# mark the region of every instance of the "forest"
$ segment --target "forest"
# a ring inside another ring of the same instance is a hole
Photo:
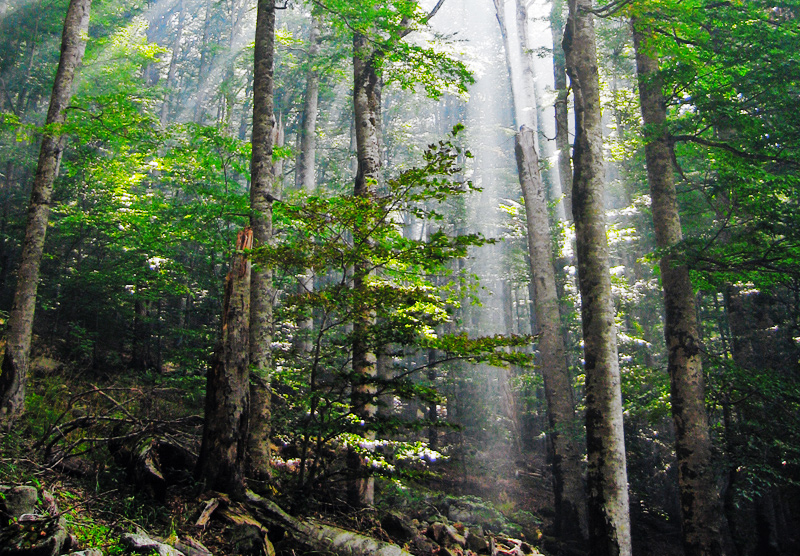
[[[0,0],[0,555],[349,556],[792,556],[800,547],[800,0]]]

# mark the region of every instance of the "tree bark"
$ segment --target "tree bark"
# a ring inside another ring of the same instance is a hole
[[[688,556],[709,556],[723,554],[720,517],[722,513],[712,465],[711,445],[704,396],[704,382],[694,294],[687,266],[677,264],[673,256],[668,254],[659,259],[666,314],[665,331],[671,389],[671,403],[676,435],[676,454],[678,466],[684,552]],[[671,147],[666,126],[666,107],[657,60],[648,53],[645,41],[647,28],[632,19],[641,109],[644,126],[646,165],[652,203],[652,211],[657,247],[666,251],[683,240],[675,186]]]
[[[570,152],[569,131],[568,94],[565,53],[561,45],[565,27],[563,10],[564,6],[563,0],[554,0],[551,11],[550,20],[550,25],[553,41],[554,86],[556,93],[555,109],[556,129],[556,144],[559,155],[558,160],[559,176],[566,218],[572,218],[572,172]]]
[[[576,231],[577,260],[584,345],[586,425],[588,465],[587,471],[589,539],[593,555],[629,556],[631,552],[629,509],[619,369],[604,208],[604,176],[601,109],[599,79],[591,0],[569,0],[569,16],[565,31],[564,41],[567,69],[574,93],[576,132],[573,154],[574,171],[572,204]]]
[[[221,491],[242,498],[245,493],[245,478],[246,448],[249,430],[249,331],[251,268],[249,255],[241,251],[251,249],[253,245],[253,232],[249,227],[239,232],[236,245],[237,253],[233,256],[230,270],[225,281],[225,293],[220,337],[207,378],[204,428],[196,475],[208,488]]]
[[[168,71],[166,83],[166,92],[164,100],[161,107],[160,116],[160,122],[162,126],[166,126],[173,94],[172,90],[175,86],[175,81],[177,70],[177,64],[181,51],[181,41],[184,27],[185,13],[184,4],[183,0],[179,0],[178,9],[178,22],[172,47],[172,51]]]
[[[396,545],[365,536],[357,533],[322,523],[313,519],[301,519],[290,516],[273,502],[248,491],[248,506],[261,521],[284,530],[293,540],[302,545],[311,553],[340,555],[345,556],[411,556],[409,552]]]
[[[9,427],[23,411],[28,370],[34,315],[42,255],[52,199],[53,187],[65,142],[57,127],[65,122],[67,108],[71,100],[74,77],[84,54],[89,21],[91,0],[71,0],[67,10],[62,37],[61,53],[46,121],[48,127],[44,132],[28,210],[28,215],[14,300],[8,324],[7,344],[0,372],[0,427]]]
[[[250,220],[255,248],[268,245],[272,238],[272,196],[275,178],[272,160],[274,116],[273,111],[273,79],[275,8],[274,0],[258,0],[254,61],[252,149],[250,203]],[[259,388],[258,399],[262,407],[254,408],[254,416],[259,418],[251,424],[251,437],[249,441],[249,449],[252,467],[251,472],[258,476],[267,476],[269,472],[270,393],[268,388],[261,388],[264,378],[268,381],[271,367],[272,317],[272,301],[273,293],[271,268],[258,263],[253,270],[250,306],[250,334],[249,351],[250,363],[254,376],[254,388]]]
[[[320,21],[316,15],[312,15],[312,19],[308,47],[308,67],[306,75],[306,87],[300,132],[300,146],[296,174],[296,187],[310,194],[316,189],[315,170],[316,138],[316,127],[318,112],[320,77],[319,72],[315,67],[320,47],[319,41],[320,31]]]
[[[578,440],[582,434],[575,413],[574,393],[566,362],[553,263],[553,255],[548,216],[546,191],[539,170],[539,160],[534,145],[534,131],[524,125],[516,137],[516,153],[519,178],[525,203],[530,270],[534,287],[534,299],[538,337],[539,365],[543,374],[551,441],[553,446],[553,474],[556,514],[556,531],[562,539],[586,540],[587,532],[586,500],[582,478],[581,457]]]
[[[369,198],[375,197],[381,167],[381,99],[382,81],[376,69],[375,59],[377,55],[372,41],[366,35],[355,33],[353,40],[354,89],[354,120],[357,156],[357,170],[354,187],[354,196]],[[354,264],[353,287],[356,292],[355,299],[353,331],[353,375],[357,377],[352,389],[351,400],[352,411],[367,423],[375,417],[377,409],[374,399],[375,391],[373,380],[376,374],[376,355],[369,345],[368,334],[374,322],[374,311],[365,297],[372,269],[367,261]],[[348,493],[349,503],[355,507],[373,504],[374,499],[374,479],[368,476],[360,457],[351,450],[348,459],[351,476]],[[361,230],[357,223],[353,229],[355,241],[369,241],[369,230]],[[374,434],[369,432],[364,435],[367,440],[374,438]]]

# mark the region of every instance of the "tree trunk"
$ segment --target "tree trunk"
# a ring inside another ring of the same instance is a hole
[[[248,492],[248,508],[263,522],[281,529],[291,536],[293,540],[304,547],[306,552],[318,554],[329,554],[343,556],[411,556],[409,552],[396,545],[333,526],[322,523],[313,519],[301,519],[290,516],[272,501]]]
[[[569,0],[569,17],[565,31],[564,44],[568,72],[574,93],[576,131],[573,155],[574,168],[572,205],[576,232],[577,260],[584,345],[586,425],[588,465],[587,469],[589,540],[594,556],[627,556],[631,554],[630,525],[619,366],[617,350],[604,209],[604,171],[602,153],[603,146],[599,79],[591,0]]]
[[[274,169],[272,161],[274,116],[273,111],[273,79],[275,11],[274,0],[258,0],[254,61],[252,149],[250,203],[250,219],[255,247],[268,245],[272,237],[272,223],[271,206],[274,183]],[[253,270],[250,306],[250,338],[249,349],[250,363],[257,387],[260,379],[268,379],[271,367],[272,317],[272,301],[273,293],[271,268],[259,263]],[[249,441],[251,464],[264,465],[261,469],[250,468],[257,477],[269,475],[269,433],[270,397],[268,388],[260,390],[259,400],[262,406],[254,409],[254,416],[259,418],[251,424],[251,437]]]
[[[354,195],[366,198],[374,198],[380,174],[381,160],[381,93],[382,83],[375,66],[376,53],[371,39],[356,32],[353,40],[354,88],[354,120],[357,155],[357,170],[354,187]],[[374,322],[374,311],[364,297],[371,272],[369,264],[365,261],[354,265],[353,286],[356,292],[355,299],[353,333],[353,371],[356,381],[352,388],[351,401],[352,411],[367,423],[375,417],[377,408],[374,402],[375,389],[372,380],[376,374],[376,356],[368,344],[368,333]],[[354,506],[372,505],[374,498],[374,479],[365,475],[366,471],[360,457],[352,451],[348,456],[351,478],[348,495],[349,502]],[[353,231],[355,240],[368,241],[369,230],[361,230],[357,223]],[[368,432],[365,436],[369,441],[375,435]]]
[[[237,253],[233,256],[230,270],[225,281],[225,293],[220,337],[207,378],[204,429],[196,475],[208,488],[225,492],[238,497],[243,497],[245,493],[245,474],[246,450],[249,428],[249,330],[251,270],[249,255],[240,251],[251,249],[253,245],[253,232],[249,227],[238,233],[236,247]]]
[[[320,22],[317,16],[313,14],[310,34],[309,38],[305,96],[300,131],[300,146],[296,174],[296,188],[304,190],[307,194],[312,194],[316,190],[315,169],[316,137],[316,128],[318,109],[320,78],[319,73],[315,66],[320,47],[319,41],[320,31]]]
[[[709,556],[723,554],[720,517],[722,513],[712,465],[711,451],[712,447],[704,401],[704,381],[694,295],[687,266],[676,264],[674,256],[666,255],[659,260],[666,313],[665,332],[671,388],[671,403],[676,435],[676,454],[678,466],[684,552],[688,556]],[[632,20],[638,77],[640,102],[644,126],[646,162],[657,248],[667,250],[682,241],[682,233],[675,186],[671,147],[666,127],[666,107],[657,60],[648,55],[645,43],[646,29]]]
[[[52,131],[46,131],[43,136],[35,179],[33,184],[14,300],[8,324],[7,344],[0,372],[0,427],[10,426],[23,411],[40,266],[52,199],[53,187],[65,142],[65,137],[52,135]],[[91,0],[71,0],[66,15],[62,38],[61,53],[46,121],[48,126],[57,127],[65,121],[65,111],[71,100],[74,77],[85,50],[85,39],[88,28]]]
[[[558,164],[564,208],[567,219],[572,217],[572,173],[570,152],[569,133],[568,95],[565,54],[561,44],[563,37],[565,25],[564,20],[564,5],[563,0],[554,0],[551,11],[550,24],[553,40],[554,87],[556,92],[555,112],[556,126],[556,145],[559,153]]]
[[[546,191],[539,171],[539,161],[534,145],[534,130],[523,126],[517,136],[516,153],[519,178],[525,204],[530,267],[534,290],[534,300],[538,335],[539,365],[543,373],[551,440],[553,447],[553,473],[556,515],[556,531],[562,539],[585,540],[587,535],[586,501],[582,477],[581,456],[578,441],[582,433],[576,419],[573,388],[566,363],[565,350],[561,327],[548,216]]]
[[[200,57],[197,82],[198,86],[196,103],[194,108],[193,121],[198,124],[202,125],[205,118],[205,102],[207,94],[207,89],[204,82],[207,76],[210,56],[209,48],[210,28],[212,9],[212,0],[206,0],[205,14],[205,18],[202,37],[200,47]]]
[[[161,127],[165,126],[168,119],[172,96],[172,90],[175,86],[175,80],[177,69],[177,64],[181,49],[181,41],[184,27],[185,13],[183,0],[179,0],[178,9],[178,23],[172,48],[172,52],[167,76],[165,97],[161,107],[160,116]]]

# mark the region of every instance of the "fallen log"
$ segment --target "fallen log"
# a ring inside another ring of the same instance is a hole
[[[259,519],[273,526],[281,528],[297,542],[308,548],[310,552],[333,554],[344,556],[411,556],[411,554],[396,545],[382,541],[351,531],[319,522],[312,519],[303,520],[289,515],[273,502],[248,491],[247,496],[247,506]]]

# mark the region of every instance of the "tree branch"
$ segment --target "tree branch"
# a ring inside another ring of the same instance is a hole
[[[784,164],[793,168],[800,168],[800,162],[775,156],[747,152],[739,149],[729,144],[722,142],[709,140],[695,135],[673,135],[670,139],[674,142],[690,142],[713,148],[718,148],[731,153],[741,158],[765,162],[772,162],[780,164]]]

